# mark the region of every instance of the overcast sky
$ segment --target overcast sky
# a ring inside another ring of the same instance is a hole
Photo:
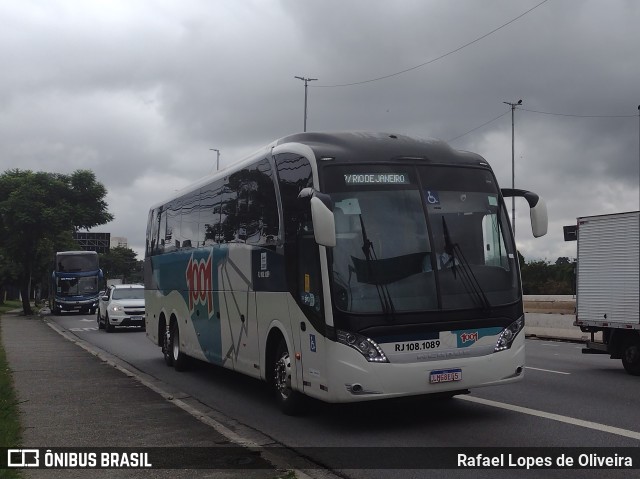
[[[125,237],[142,260],[148,207],[215,169],[217,148],[223,168],[277,138],[303,130],[304,84],[293,76],[317,78],[309,87],[308,131],[352,130],[383,131],[448,141],[456,148],[477,152],[489,161],[503,187],[511,186],[512,143],[511,108],[502,102],[524,102],[515,112],[515,186],[535,191],[546,199],[549,213],[549,234],[533,240],[525,200],[516,202],[517,245],[527,260],[576,256],[576,244],[563,242],[562,226],[575,224],[576,217],[640,209],[640,117],[640,2],[635,0],[396,0],[157,0],[0,0],[0,168],[70,173],[79,168],[92,170],[108,190],[107,200],[115,221],[94,230]]]

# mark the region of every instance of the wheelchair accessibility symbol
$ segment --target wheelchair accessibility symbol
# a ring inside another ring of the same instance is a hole
[[[427,190],[426,193],[426,199],[427,203],[432,205],[436,204],[440,204],[438,193],[434,191]]]

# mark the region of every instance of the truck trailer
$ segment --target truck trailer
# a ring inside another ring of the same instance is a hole
[[[627,373],[640,376],[640,346],[639,291],[640,245],[639,239],[640,211],[614,214],[582,217],[577,219],[576,319],[574,325],[579,326],[582,331],[591,333],[591,339],[585,343],[584,354],[608,354],[613,359],[620,359]],[[602,341],[594,341],[596,332],[602,332]]]

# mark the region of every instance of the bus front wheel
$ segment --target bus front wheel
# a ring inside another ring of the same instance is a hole
[[[284,338],[281,338],[275,351],[273,366],[272,380],[276,395],[276,399],[283,413],[290,415],[297,415],[300,411],[302,400],[302,395],[291,388],[291,358]]]

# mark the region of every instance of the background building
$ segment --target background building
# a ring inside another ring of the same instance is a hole
[[[111,234],[108,233],[73,232],[73,238],[78,244],[82,250],[95,251],[101,254],[107,253],[110,248]]]

